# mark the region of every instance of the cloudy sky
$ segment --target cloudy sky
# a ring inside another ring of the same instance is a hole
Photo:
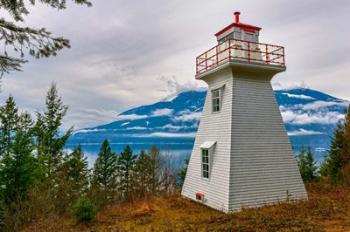
[[[189,89],[205,87],[203,83],[194,80],[195,68],[195,57],[216,44],[214,34],[233,21],[233,11],[241,11],[241,21],[247,23],[262,27],[260,41],[285,46],[286,52],[287,71],[274,78],[274,88],[298,86],[302,84],[338,97],[350,100],[350,32],[348,24],[350,20],[350,2],[346,0],[329,1],[313,0],[306,1],[274,0],[265,1],[257,0],[176,0],[166,1],[158,0],[138,1],[116,0],[92,0],[93,7],[83,7],[69,4],[68,9],[60,12],[43,6],[35,7],[25,21],[30,26],[45,27],[56,35],[61,35],[70,39],[72,48],[60,52],[57,57],[39,60],[32,60],[24,66],[24,71],[3,76],[0,103],[11,93],[21,108],[33,112],[42,109],[45,94],[51,82],[56,82],[65,102],[71,107],[65,122],[65,127],[72,125],[77,129],[106,123],[115,119],[117,114],[131,107],[155,102],[179,91]]]

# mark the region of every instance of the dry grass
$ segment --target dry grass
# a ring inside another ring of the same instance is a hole
[[[182,198],[177,195],[166,197],[155,198],[138,202],[131,204],[115,205],[107,207],[100,211],[95,222],[91,225],[76,225],[73,219],[67,216],[59,218],[55,216],[48,216],[26,227],[23,231],[35,231],[39,232],[44,231],[102,231],[212,231],[292,231],[350,231],[350,187],[339,187],[323,186],[319,185],[308,186],[309,197],[309,201],[290,204],[284,203],[273,206],[269,206],[256,209],[246,209],[239,213],[229,214],[224,214],[208,208],[204,206]]]

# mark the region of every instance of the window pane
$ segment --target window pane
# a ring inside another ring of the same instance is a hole
[[[221,111],[220,110],[220,89],[212,91],[212,108],[213,112]]]
[[[209,178],[209,151],[205,149],[202,149],[202,176],[206,178]]]
[[[208,178],[209,178],[209,173],[207,172],[203,172],[203,177]]]

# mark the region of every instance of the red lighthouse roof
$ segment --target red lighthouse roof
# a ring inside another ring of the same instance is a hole
[[[227,26],[223,29],[216,33],[215,36],[219,36],[231,29],[235,27],[248,32],[256,32],[262,30],[260,29],[262,28],[251,25],[242,23],[239,20],[240,12],[234,12],[235,18],[235,22]]]

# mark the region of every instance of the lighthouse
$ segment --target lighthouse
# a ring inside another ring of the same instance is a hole
[[[215,34],[218,44],[196,58],[196,79],[208,83],[208,89],[206,98],[182,191],[183,196],[224,212],[232,212],[251,207],[257,207],[284,201],[307,199],[307,194],[293,154],[291,146],[271,84],[271,79],[277,74],[286,70],[284,47],[259,42],[259,34],[262,28],[240,22],[240,12],[234,12],[234,22]]]

